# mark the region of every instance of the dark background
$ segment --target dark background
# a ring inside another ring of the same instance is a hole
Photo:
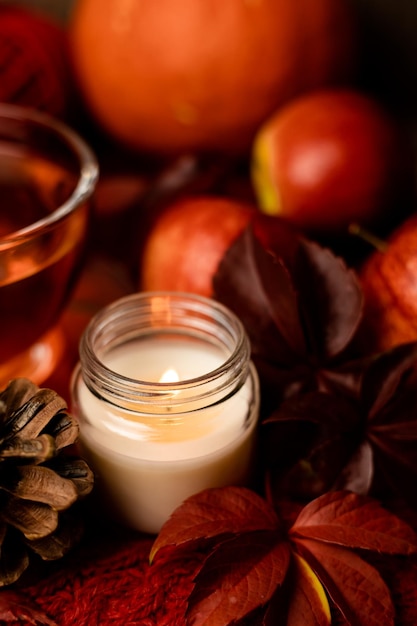
[[[74,0],[7,0],[3,0],[4,3],[29,6],[31,8],[35,8],[52,15],[60,20],[64,21],[68,19],[72,5],[74,4]]]

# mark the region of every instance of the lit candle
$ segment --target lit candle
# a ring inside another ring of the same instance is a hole
[[[79,418],[81,447],[97,476],[97,484],[105,496],[107,504],[127,524],[144,532],[156,533],[172,512],[185,498],[206,488],[234,484],[244,484],[250,476],[259,404],[257,375],[249,359],[249,343],[241,323],[228,309],[209,299],[183,294],[136,294],[122,299],[100,312],[91,322],[83,337],[80,350],[80,365],[73,379],[73,411]]]

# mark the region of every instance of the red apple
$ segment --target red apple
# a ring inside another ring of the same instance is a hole
[[[377,101],[354,90],[341,89],[316,91],[300,97],[276,112],[259,130],[253,145],[252,160],[252,181],[260,209],[268,214],[281,216],[303,230],[322,233],[342,233],[353,221],[368,225],[382,216],[398,188],[400,172],[406,171],[403,165],[409,154],[405,148],[399,127]]]
[[[385,251],[376,251],[368,258],[360,272],[360,276],[365,296],[365,313],[363,327],[360,338],[369,347],[375,350],[385,350],[404,342],[417,340],[417,215],[412,215],[394,231],[388,240]]]
[[[34,108],[64,119],[71,118],[78,99],[73,81],[72,63],[69,56],[67,30],[52,18],[24,7],[14,6],[10,3],[1,3],[0,10],[0,102],[12,103]]]
[[[192,292],[210,297],[213,293],[212,280],[225,253],[245,228],[251,225],[258,240],[267,249],[291,263],[299,242],[299,233],[283,220],[262,214],[255,205],[240,199],[218,196],[200,195],[180,198],[164,208],[147,235],[141,260],[139,289],[150,291],[165,290]]]
[[[195,197],[184,197],[167,206],[159,216],[148,234],[145,244],[141,263],[140,280],[140,288],[149,291],[163,290],[192,292],[207,296],[212,296],[212,278],[225,251],[248,224],[256,211],[255,207],[238,200],[207,195]]]

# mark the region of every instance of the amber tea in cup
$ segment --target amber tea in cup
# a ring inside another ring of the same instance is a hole
[[[27,108],[0,104],[0,389],[12,378],[25,375],[39,385],[52,372],[64,349],[64,340],[58,329],[57,323],[69,296],[80,266],[87,235],[90,200],[96,185],[98,170],[96,159],[89,147],[73,130],[56,120]]]

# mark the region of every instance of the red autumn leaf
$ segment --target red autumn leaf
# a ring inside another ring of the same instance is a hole
[[[335,604],[349,623],[360,626],[382,624],[388,626],[394,623],[394,609],[390,592],[377,569],[360,559],[351,549],[361,549],[370,550],[378,553],[410,555],[417,553],[417,536],[408,525],[370,498],[351,493],[340,492],[326,494],[305,506],[298,516],[289,532],[289,536],[294,542],[296,550],[300,552],[320,579]]]
[[[388,560],[417,554],[417,536],[407,524],[369,498],[346,492],[330,492],[297,511],[289,530],[280,520],[270,505],[256,493],[242,487],[226,487],[204,491],[191,497],[178,508],[164,526],[152,549],[152,556],[162,553],[153,567],[168,567],[171,559],[187,559],[187,555],[199,549],[199,562],[194,571],[193,586],[189,597],[186,623],[195,626],[210,624],[214,626],[274,626],[282,621],[288,626],[327,626],[331,623],[350,626],[394,625],[395,608],[392,596],[380,570],[389,571]],[[408,589],[403,586],[403,598],[417,594],[417,575]],[[357,554],[356,550],[366,551],[367,562]],[[397,583],[397,595],[402,595]]]
[[[389,589],[377,570],[351,551],[340,547],[313,540],[297,538],[296,548],[308,563],[322,582],[333,602],[351,626],[394,626],[395,611]]]
[[[357,444],[357,437],[352,438],[350,434],[360,421],[354,406],[331,394],[316,391],[293,396],[282,403],[262,425],[264,430],[262,442],[266,467],[272,471],[272,484],[278,500],[287,492],[293,497],[305,502],[335,487],[335,479],[353,455]]]
[[[350,548],[371,550],[379,553],[408,555],[417,554],[417,536],[410,526],[384,508],[376,501],[367,497],[352,493],[342,492],[333,492],[324,495],[306,505],[300,513],[289,532],[291,539],[295,540],[309,538]]]
[[[16,622],[30,624],[37,626],[58,626],[55,622],[49,619],[41,610],[28,600],[23,594],[9,590],[2,590],[0,593],[0,623],[12,623]]]
[[[398,623],[402,626],[415,626],[417,623],[417,562],[411,559],[403,560],[394,560],[388,572],[384,572],[393,596],[397,610]]]
[[[368,413],[366,435],[373,449],[376,469],[385,490],[401,496],[413,507],[417,509],[417,492],[415,488],[417,477],[417,421],[415,408],[417,404],[417,342],[397,346],[376,358],[365,372],[361,392],[361,404]]]
[[[264,434],[262,439],[267,470],[273,474],[270,482],[274,490],[274,501],[284,496],[308,501],[330,490],[346,489],[375,496],[379,499],[401,498],[417,510],[417,491],[415,487],[417,479],[417,421],[415,408],[417,404],[417,342],[400,345],[384,353],[362,360],[362,373],[358,377],[358,393],[353,395],[342,390],[323,393],[316,391],[294,395],[283,402],[263,421]]]
[[[417,554],[417,535],[410,526],[379,505],[377,501],[357,494],[339,491],[326,494],[307,504],[298,516],[290,531],[290,538],[310,538],[340,545],[349,548],[358,548],[391,554]]]
[[[357,277],[353,270],[349,269],[343,260],[327,249],[312,241],[304,240],[301,245],[294,273],[294,279],[297,286],[302,286],[299,290],[300,303],[307,329],[308,341],[311,350],[322,359],[331,359],[341,353],[351,340],[357,329],[359,321],[362,315],[363,303],[363,295],[358,283]]]
[[[248,227],[235,241],[225,254],[213,279],[214,293],[219,300],[233,310],[241,319],[250,339],[254,358],[260,372],[264,390],[268,381],[267,393],[284,396],[305,389],[318,388],[332,384],[332,376],[327,376],[325,371],[335,369],[335,359],[341,356],[355,334],[362,316],[363,296],[356,274],[348,268],[343,260],[318,244],[300,237],[294,253],[289,260],[275,251],[266,250]],[[345,376],[339,370],[337,383],[350,385],[353,379],[348,371]]]
[[[399,345],[379,355],[371,361],[369,366],[364,370],[363,381],[361,387],[361,397],[362,403],[368,414],[369,421],[373,419],[388,407],[393,398],[397,397],[402,384],[416,366],[417,360],[417,342],[412,342]]]
[[[283,366],[297,363],[297,351],[305,352],[305,347],[301,323],[298,312],[297,294],[288,271],[280,258],[273,255],[262,246],[253,234],[252,229],[247,228],[226,253],[213,280],[213,287],[217,298],[238,314],[250,337],[253,353],[261,357]],[[271,294],[275,294],[275,302]]]
[[[249,237],[250,231],[247,232],[247,247],[251,246],[253,265],[264,300],[264,315],[270,317],[275,329],[279,331],[286,344],[295,355],[301,355],[306,352],[307,347],[305,340],[299,306],[298,295],[296,288],[288,268],[279,256],[275,256],[267,252],[257,243],[255,238]],[[271,297],[272,294],[280,294],[279,298]],[[276,331],[272,336],[277,335]]]
[[[218,546],[216,550],[207,558],[204,567],[196,577],[196,586],[189,599],[188,621],[195,626],[202,626],[208,624],[212,626],[223,626],[242,618],[269,601],[286,576],[290,558],[289,544],[282,541],[275,531],[253,531],[248,533],[240,534]]]
[[[187,499],[181,506],[177,508],[162,528],[152,547],[150,558],[152,562],[160,549],[171,545],[179,546],[188,542],[215,537],[222,535],[260,530],[278,530],[280,523],[275,513],[268,503],[249,489],[234,487],[209,489]]]
[[[364,441],[359,444],[349,460],[343,468],[336,483],[339,489],[343,489],[360,494],[369,494],[374,476],[373,450],[368,441]]]
[[[316,575],[305,560],[295,553],[293,557],[296,570],[296,582],[294,591],[291,595],[287,621],[287,626],[296,626],[301,623],[304,626],[328,626],[331,622],[331,614],[328,600],[322,585]]]
[[[280,406],[262,425],[262,435],[263,456],[267,470],[266,476],[270,490],[270,501],[278,503],[284,498],[290,498],[302,502],[307,502],[331,490],[347,490],[365,494],[369,493],[374,475],[373,452],[367,440],[360,442],[363,435],[363,420],[354,403],[343,397],[321,392],[310,392],[291,397]]]
[[[190,594],[187,623],[195,625],[209,623],[213,626],[226,626],[246,617],[266,605],[286,577],[290,556],[289,544],[284,539],[280,521],[271,506],[255,492],[242,487],[227,487],[207,490],[188,498],[172,515],[162,528],[151,550],[151,558],[158,562],[155,558],[160,550],[164,549],[164,555],[177,548],[181,550],[207,544],[210,549],[196,575],[194,591]]]

